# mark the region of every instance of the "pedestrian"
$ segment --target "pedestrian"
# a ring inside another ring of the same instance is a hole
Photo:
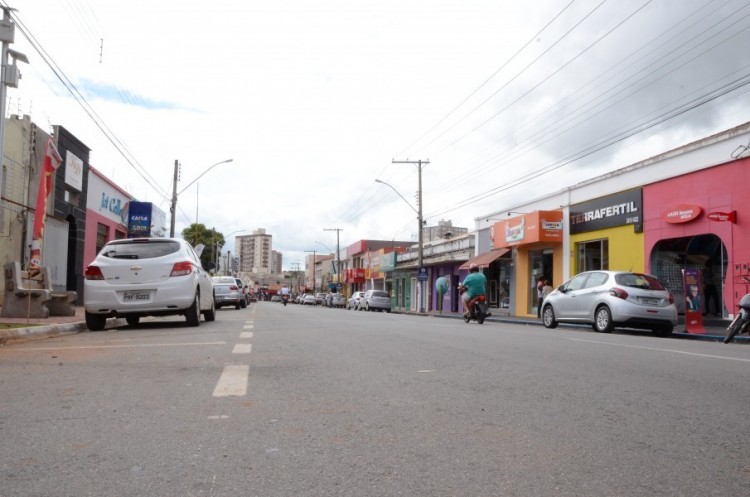
[[[713,307],[714,310],[711,316],[718,316],[720,311],[719,298],[717,288],[715,284],[714,274],[712,268],[712,264],[710,260],[706,261],[706,262],[702,272],[702,280],[704,291],[704,306],[705,304],[703,315],[707,315]]]
[[[541,310],[543,299],[544,278],[540,277],[537,282],[536,290],[537,294],[537,317],[541,319]]]
[[[542,294],[542,302],[553,290],[553,288],[549,279],[545,279]]]

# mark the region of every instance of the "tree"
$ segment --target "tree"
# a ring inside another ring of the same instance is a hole
[[[209,270],[216,270],[217,255],[225,244],[225,240],[223,234],[218,232],[214,229],[209,229],[201,223],[193,223],[182,231],[182,238],[195,247],[199,244],[203,244],[205,247],[202,252],[200,257],[203,267]]]

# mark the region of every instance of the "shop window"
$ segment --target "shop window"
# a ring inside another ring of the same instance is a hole
[[[608,239],[576,243],[576,250],[578,255],[577,266],[577,273],[595,270],[608,270]]]
[[[96,249],[96,253],[98,254],[104,246],[108,240],[108,234],[109,230],[107,226],[98,222],[97,226]]]

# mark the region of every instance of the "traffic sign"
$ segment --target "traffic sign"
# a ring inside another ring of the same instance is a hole
[[[427,271],[425,267],[420,267],[418,271],[418,280],[421,281],[426,281],[428,280]]]

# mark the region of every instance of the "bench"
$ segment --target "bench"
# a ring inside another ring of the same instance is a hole
[[[75,302],[77,298],[77,291],[58,291],[53,289],[51,276],[49,268],[45,267],[38,274],[30,276],[28,271],[20,270],[20,262],[9,262],[4,265],[5,293],[5,298],[2,310],[2,317],[23,317],[46,318],[50,316],[75,316]]]

